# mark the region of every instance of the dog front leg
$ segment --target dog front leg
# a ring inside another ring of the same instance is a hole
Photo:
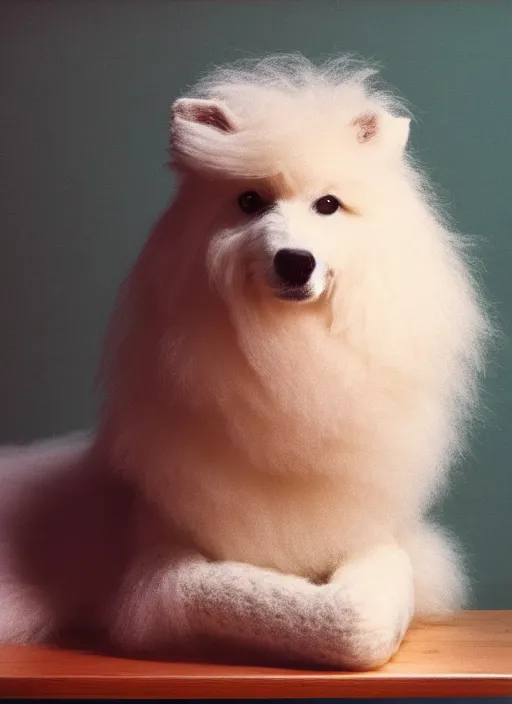
[[[210,562],[197,558],[182,558],[166,565],[147,565],[134,571],[127,581],[114,616],[113,633],[116,639],[131,648],[158,648],[211,640],[223,643],[238,651],[242,648],[265,653],[281,661],[341,668],[371,667],[384,661],[400,641],[405,627],[396,614],[391,617],[387,594],[377,592],[385,579],[381,573],[387,567],[383,559],[370,560],[372,566],[369,570],[365,564],[354,563],[337,572],[330,584],[318,586],[298,577],[285,575],[241,563]],[[404,599],[405,589],[398,589],[393,595],[393,604]],[[381,605],[385,609],[388,619],[378,610]],[[382,643],[388,637],[392,645]]]
[[[352,626],[347,631],[344,646],[344,662],[349,669],[360,670],[372,669],[386,663],[398,649],[408,628],[414,612],[414,593],[412,567],[408,554],[399,546],[392,544],[384,544],[373,548],[359,557],[348,562],[334,573],[327,587],[334,591],[334,598],[341,608],[351,614]]]
[[[310,664],[331,660],[334,653],[325,658],[325,635],[332,627],[335,603],[329,594],[323,595],[323,589],[299,577],[289,576],[241,563],[227,562],[209,562],[198,556],[183,555],[166,562],[157,557],[141,560],[129,574],[113,608],[109,609],[107,626],[114,640],[129,649],[153,650],[200,644],[206,641],[221,643],[239,653],[241,648],[271,656],[283,661],[297,661]],[[339,650],[339,637],[332,648]]]

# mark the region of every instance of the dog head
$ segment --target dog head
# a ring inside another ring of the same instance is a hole
[[[288,58],[288,73],[276,71],[275,62],[261,63],[252,71],[227,70],[205,79],[194,97],[179,99],[172,107],[172,159],[188,185],[195,193],[203,229],[209,229],[208,244],[204,254],[211,280],[228,301],[242,292],[252,300],[277,301],[293,305],[329,299],[337,280],[355,267],[363,249],[370,246],[377,227],[383,228],[382,208],[389,214],[393,172],[400,171],[409,128],[409,118],[393,114],[390,98],[369,97],[365,87],[370,71],[356,68],[346,60],[330,65],[327,75],[313,72],[308,63],[297,59],[295,66]]]

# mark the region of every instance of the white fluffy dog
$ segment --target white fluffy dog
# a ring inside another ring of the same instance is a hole
[[[316,68],[300,56],[272,58],[216,71],[172,107],[172,157],[180,178],[176,199],[157,224],[124,287],[107,339],[104,404],[96,436],[3,451],[1,457],[0,642],[22,642],[49,638],[65,627],[90,625],[103,629],[126,650],[197,647],[206,641],[265,654],[280,661],[358,669],[379,666],[395,653],[412,618],[443,617],[461,604],[466,584],[452,540],[424,517],[462,447],[475,401],[488,323],[458,237],[448,230],[423,179],[405,152],[410,123],[399,100],[376,85],[373,71],[344,57]]]

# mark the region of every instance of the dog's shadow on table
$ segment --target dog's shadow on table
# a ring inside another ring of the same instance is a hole
[[[151,662],[162,664],[171,663],[206,665],[216,665],[263,668],[284,668],[303,671],[310,670],[304,664],[291,660],[285,662],[276,659],[266,653],[249,649],[242,650],[239,645],[232,647],[215,642],[205,643],[200,650],[188,651],[182,648],[143,652],[136,651],[130,652],[122,651],[108,640],[103,634],[77,631],[63,633],[51,643],[54,647],[77,652],[93,654],[110,658]],[[330,667],[323,668],[315,663],[315,671],[333,671]]]

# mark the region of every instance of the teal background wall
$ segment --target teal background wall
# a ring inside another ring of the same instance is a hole
[[[473,454],[454,478],[452,492],[443,506],[444,520],[457,531],[468,548],[475,585],[475,605],[481,608],[512,608],[512,358],[506,339],[512,331],[512,179],[510,169],[512,150],[512,1],[361,0],[153,1],[3,1],[0,13],[0,442],[27,440],[93,424],[95,404],[92,386],[101,337],[116,289],[143,242],[150,225],[169,200],[173,180],[165,168],[169,102],[209,64],[272,51],[301,51],[313,58],[349,50],[382,62],[386,79],[410,100],[419,122],[413,127],[414,147],[444,194],[461,229],[484,237],[480,250],[488,292],[501,319],[505,338],[487,380],[489,420],[475,438]]]

